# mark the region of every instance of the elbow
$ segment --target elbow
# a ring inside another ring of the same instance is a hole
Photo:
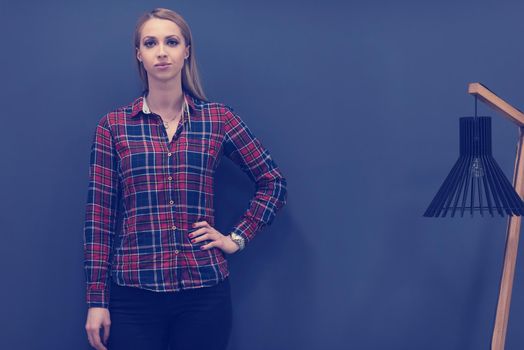
[[[287,204],[287,198],[288,194],[287,187],[287,182],[286,178],[282,177],[281,177],[279,181],[279,183],[276,187],[278,191],[277,195],[278,201],[280,204],[279,206],[280,208]]]

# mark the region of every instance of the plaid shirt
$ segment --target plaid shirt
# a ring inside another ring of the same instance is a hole
[[[249,130],[244,122],[225,105],[201,101],[185,94],[188,108],[183,114],[173,139],[169,142],[161,117],[149,111],[144,98],[140,97],[130,104],[104,116],[97,126],[91,153],[89,183],[84,232],[85,271],[87,282],[87,307],[108,307],[110,278],[120,285],[132,286],[155,291],[170,291],[211,286],[226,278],[229,274],[227,262],[222,251],[217,248],[202,251],[200,247],[208,242],[192,243],[187,235],[194,230],[191,225],[198,221],[206,221],[214,227],[213,184],[214,172],[223,154],[239,165],[256,185],[254,196],[239,221],[230,231],[240,235],[248,243],[262,227],[271,224],[277,211],[287,202],[286,181],[267,150]]]

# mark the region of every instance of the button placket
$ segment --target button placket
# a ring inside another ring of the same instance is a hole
[[[177,239],[177,227],[175,224],[175,203],[173,199],[175,194],[174,195],[173,182],[173,177],[169,174],[167,178],[168,180],[168,187],[167,191],[168,191],[169,204],[171,208],[171,215],[172,225],[170,228],[172,232],[170,236],[173,243],[173,248],[175,248],[174,252],[177,256],[179,253]],[[173,152],[170,152],[168,148],[167,157],[167,173],[170,173],[173,166]]]

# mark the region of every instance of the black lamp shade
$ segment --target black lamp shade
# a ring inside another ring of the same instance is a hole
[[[449,214],[453,218],[458,212],[462,217],[466,211],[472,214],[477,211],[482,215],[488,212],[492,217],[496,211],[501,217],[506,214],[510,216],[520,216],[524,214],[524,204],[492,156],[491,117],[462,117],[460,121],[460,156],[435,197],[424,214],[427,217],[445,217]]]

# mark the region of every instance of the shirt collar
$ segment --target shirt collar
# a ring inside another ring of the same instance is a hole
[[[136,117],[141,111],[145,115],[151,114],[150,110],[144,95],[139,97],[133,102],[131,106],[132,108],[131,112],[130,117]],[[184,92],[184,98],[188,105],[190,114],[192,116],[196,109],[195,100],[188,94]]]
[[[145,97],[146,96],[143,96],[142,101],[142,112],[145,114],[151,114],[151,112],[147,103],[147,101]]]

